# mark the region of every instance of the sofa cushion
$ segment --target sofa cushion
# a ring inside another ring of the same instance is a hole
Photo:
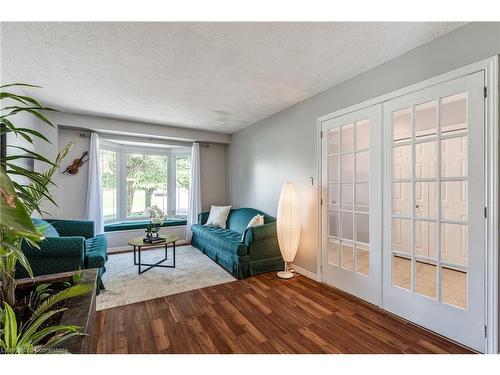
[[[241,234],[228,229],[225,229],[212,226],[203,226],[198,224],[192,226],[192,230],[195,235],[200,237],[202,242],[206,242],[219,249],[239,256],[245,255],[249,252],[247,246],[241,242]]]
[[[32,218],[32,221],[35,226],[41,231],[44,237],[58,237],[60,236],[56,229],[55,229],[53,225],[42,219],[36,218]]]
[[[140,229],[146,229],[151,220],[133,220],[135,221],[130,221],[111,223],[104,226],[104,231],[107,232],[120,231],[127,230]],[[186,225],[187,221],[184,219],[168,219],[161,225],[162,227],[179,226]]]

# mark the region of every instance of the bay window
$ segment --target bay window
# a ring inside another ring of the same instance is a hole
[[[145,212],[148,207],[157,206],[170,217],[186,217],[187,213],[190,172],[190,148],[184,147],[145,147],[104,140],[101,145],[101,162],[103,213],[105,222],[146,219],[147,216]]]

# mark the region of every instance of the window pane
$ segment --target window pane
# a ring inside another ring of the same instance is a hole
[[[175,214],[178,216],[187,216],[188,212],[188,200],[190,179],[191,167],[191,157],[188,155],[179,155],[175,156],[176,188],[176,201]]]
[[[468,225],[444,223],[441,226],[441,260],[444,262],[450,263],[461,266],[467,266],[468,262],[467,260],[468,252]]]
[[[415,215],[419,217],[430,218],[437,218],[437,182],[423,182],[419,181],[415,183]]]
[[[341,140],[342,138],[341,152],[350,152],[353,150],[354,138],[353,124],[350,124],[342,126]]]
[[[446,267],[442,267],[441,272],[441,284],[442,302],[459,307],[467,310],[467,272]]]
[[[328,181],[331,182],[335,182],[339,181],[339,156],[334,155],[336,156],[329,156],[328,159]]]
[[[441,140],[441,173],[442,177],[467,177],[467,164],[468,160],[467,147],[467,136]]]
[[[415,174],[416,178],[435,178],[437,170],[436,169],[437,164],[436,149],[436,144],[435,140],[430,142],[426,142],[415,144]]]
[[[441,113],[442,128],[441,132],[444,134],[454,132],[462,131],[467,129],[467,97],[466,93],[461,93],[456,95],[450,96],[442,99]]]
[[[367,214],[356,214],[356,241],[361,242],[368,244],[369,244],[369,215]]]
[[[126,214],[127,218],[140,218],[146,216],[145,209],[154,205],[160,208],[164,213],[168,213],[167,178],[168,157],[164,155],[153,155],[134,153],[126,154]]]
[[[343,182],[352,181],[353,179],[353,167],[354,169],[353,155],[351,154],[344,154],[346,155],[341,155],[341,181]]]
[[[340,264],[340,244],[338,240],[330,240],[329,242],[328,255],[328,263],[332,265],[339,266]]]
[[[411,111],[410,107],[402,110],[393,113],[393,141],[399,141],[410,140],[412,136]]]
[[[344,212],[341,214],[342,216],[341,231],[342,235],[342,239],[353,240],[353,214],[351,213],[346,213]]]
[[[341,204],[342,210],[352,210],[353,208],[353,184],[348,183],[350,184],[342,184],[341,193]]]
[[[328,216],[328,232],[329,236],[338,237],[339,237],[339,211],[329,211]]]
[[[352,271],[353,271],[353,246],[351,243],[347,243],[343,241],[342,240],[341,251],[342,251],[341,258],[341,267],[347,270]]]
[[[370,145],[370,135],[369,120],[362,120],[364,121],[360,121],[356,122],[356,147],[359,151],[359,149],[368,148]]]
[[[369,275],[369,249],[367,245],[357,243],[356,246],[356,271],[365,275]]]
[[[393,285],[406,289],[411,290],[411,260],[400,256],[393,255]]]
[[[392,151],[392,167],[393,179],[412,178],[412,150],[411,145],[406,145],[404,146],[394,147]]]
[[[415,251],[418,256],[434,259],[436,258],[436,222],[431,222],[419,220],[415,220]]]
[[[356,180],[365,180],[365,181],[369,179],[370,165],[370,163],[369,152],[367,151],[363,152],[360,152],[356,153]]]
[[[436,295],[436,265],[432,263],[417,260],[416,265],[416,293],[435,299]]]
[[[331,129],[328,132],[328,154],[340,153],[338,152],[340,151],[339,144],[339,127]]]
[[[412,216],[412,209],[411,204],[412,200],[411,195],[411,182],[393,182],[392,187],[392,214],[399,216]]]
[[[396,251],[411,254],[411,220],[407,219],[400,219],[392,218],[392,247],[394,251]]]
[[[464,221],[468,221],[468,195],[467,191],[468,181],[449,181],[447,182],[441,182],[441,189],[442,218],[447,220]]]
[[[436,117],[436,101],[426,103],[422,104],[415,107],[415,134],[416,138],[420,138],[430,136],[434,136],[437,134]]]
[[[356,185],[356,210],[359,211],[369,211],[369,184],[367,183],[359,183],[357,184]]]
[[[337,206],[339,205],[340,201],[340,185],[337,183],[332,183],[328,184],[328,205]]]
[[[117,190],[116,157],[116,152],[103,149],[101,152],[101,163],[102,185],[103,216],[105,221],[115,219],[117,218]]]

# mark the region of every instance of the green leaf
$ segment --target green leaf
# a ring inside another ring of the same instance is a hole
[[[41,88],[41,86],[34,85],[30,84],[20,83],[10,83],[12,84],[7,84],[0,86],[1,89],[8,87],[17,86],[28,87]]]
[[[19,338],[18,345],[23,345],[27,343],[32,342],[32,337],[37,331],[40,326],[49,319],[53,316],[59,313],[67,310],[67,308],[61,308],[59,309],[51,310],[37,316],[36,319],[29,320],[27,325],[24,330],[20,333]]]
[[[35,311],[32,318],[36,318],[38,316],[42,314],[49,309],[55,304],[61,301],[66,299],[71,298],[85,294],[92,290],[93,286],[89,284],[78,284],[66,289],[65,289],[54,295],[45,300]]]
[[[33,276],[33,273],[30,265],[28,260],[25,255],[21,249],[20,244],[15,245],[4,241],[4,242],[1,243],[1,247],[2,246],[10,251],[9,256],[10,254],[11,259],[14,259],[22,265],[26,270],[31,277]]]
[[[8,147],[18,149],[23,151],[28,154],[29,155],[25,155],[16,155],[16,159],[19,156],[22,158],[30,158],[27,156],[30,155],[34,157],[37,160],[39,160],[51,165],[55,165],[55,164],[40,154],[21,146],[9,145],[6,146]],[[6,160],[10,160],[10,158],[8,157],[4,159]]]
[[[40,241],[42,237],[40,233],[37,232],[24,206],[18,198],[14,190],[12,182],[5,172],[3,166],[0,166],[0,191],[1,195],[0,200],[0,226],[6,228],[7,230],[15,232],[19,235],[26,237],[36,242]]]
[[[42,329],[32,335],[30,339],[31,342],[36,345],[37,344],[47,336],[61,331],[65,333],[75,332],[79,333],[81,327],[74,325],[55,325],[57,326],[53,326]]]
[[[8,304],[4,302],[5,318],[4,335],[5,345],[7,349],[15,347],[17,343],[18,338],[17,333],[17,321],[13,310]]]

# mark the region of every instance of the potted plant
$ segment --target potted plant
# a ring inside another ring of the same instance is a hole
[[[163,212],[158,206],[154,205],[147,208],[145,214],[149,216],[150,222],[146,229],[146,237],[143,239],[147,242],[156,242],[161,240],[159,235],[159,231],[165,220],[167,215]]]
[[[10,87],[23,86],[35,86],[15,83],[8,85],[0,86],[0,98],[2,105],[0,118],[2,141],[2,153],[0,161],[0,346],[0,352],[9,353],[41,353],[50,351],[69,338],[80,334],[80,327],[73,325],[65,325],[59,324],[62,315],[68,308],[68,300],[89,292],[93,286],[80,283],[80,276],[74,276],[68,281],[51,284],[35,285],[28,292],[29,297],[16,302],[16,287],[15,270],[18,263],[33,277],[33,273],[29,264],[21,249],[22,241],[28,241],[34,248],[43,238],[40,230],[33,225],[30,215],[35,211],[42,215],[41,203],[47,201],[56,204],[49,189],[53,183],[52,178],[59,164],[72,147],[71,143],[61,151],[53,163],[41,155],[25,147],[6,144],[6,134],[11,134],[22,138],[30,144],[34,144],[35,140],[50,142],[43,134],[35,130],[14,125],[15,116],[22,113],[34,116],[44,124],[54,127],[43,113],[54,109],[42,105],[36,99],[5,90]],[[24,167],[21,162],[28,159],[40,161],[47,164],[49,168],[44,172],[36,172]],[[14,150],[7,155],[6,148]]]

